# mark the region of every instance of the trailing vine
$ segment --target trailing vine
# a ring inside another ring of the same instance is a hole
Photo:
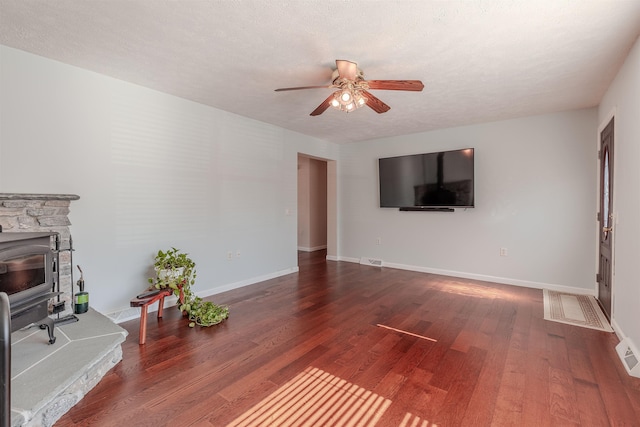
[[[228,306],[219,306],[210,301],[206,301],[194,294],[191,288],[195,283],[197,275],[194,261],[189,258],[187,254],[174,247],[166,251],[159,250],[155,257],[154,263],[155,277],[147,279],[154,289],[171,289],[179,301],[178,309],[187,314],[190,321],[189,326],[211,326],[219,323],[228,318],[229,310]]]

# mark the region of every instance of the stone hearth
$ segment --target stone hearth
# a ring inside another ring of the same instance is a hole
[[[48,345],[47,334],[36,327],[22,329],[12,334],[11,427],[50,427],[99,382],[106,373],[122,359],[121,343],[126,339],[127,332],[96,311],[91,309],[86,313],[78,315],[80,321],[56,327],[56,344]]]

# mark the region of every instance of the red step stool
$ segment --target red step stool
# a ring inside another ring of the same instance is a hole
[[[158,301],[157,317],[162,318],[164,303],[164,298],[173,294],[172,289],[163,289],[146,296],[139,295],[130,301],[130,307],[141,307],[139,336],[139,344],[141,345],[145,344],[146,338],[146,332],[147,314],[148,306]]]

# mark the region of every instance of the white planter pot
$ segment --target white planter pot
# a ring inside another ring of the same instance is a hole
[[[157,274],[158,278],[162,280],[167,279],[174,279],[179,277],[183,275],[184,271],[184,267],[179,267],[181,268],[173,269],[165,269],[157,270]]]

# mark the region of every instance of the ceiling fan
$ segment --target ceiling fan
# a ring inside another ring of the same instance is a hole
[[[358,68],[357,63],[346,60],[336,60],[337,69],[332,74],[332,83],[328,85],[281,88],[275,90],[276,92],[319,88],[333,88],[338,89],[326,98],[310,115],[315,116],[320,115],[331,106],[342,111],[351,112],[365,104],[378,113],[385,113],[391,108],[368,91],[371,90],[390,90],[413,91],[422,91],[425,85],[419,80],[365,80],[362,70]]]

